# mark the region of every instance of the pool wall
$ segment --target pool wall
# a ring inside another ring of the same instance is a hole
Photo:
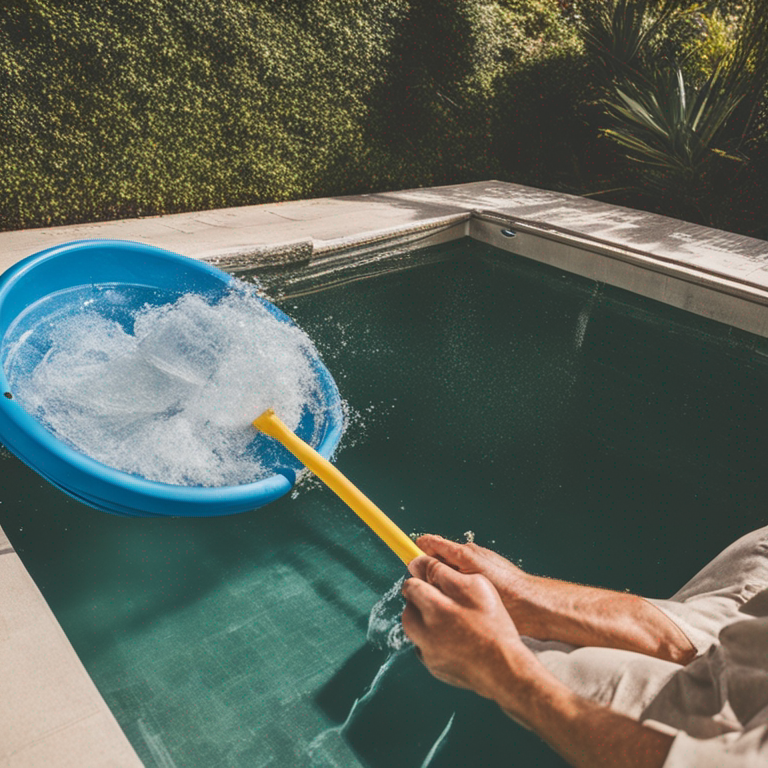
[[[478,212],[470,222],[470,236],[485,243],[602,283],[611,285],[764,337],[768,335],[768,273],[764,268],[768,259],[768,245],[762,241],[751,241],[756,250],[744,252],[744,242],[734,242],[732,251],[714,252],[712,243],[703,241],[698,246],[694,236],[679,239],[688,246],[673,257],[657,247],[656,251],[608,241],[542,222],[520,219],[491,212]]]
[[[92,238],[122,239],[151,244],[210,262],[235,274],[303,266],[318,274],[349,264],[398,258],[406,266],[409,251],[468,237],[590,279],[615,286],[768,338],[768,242],[577,197],[493,180],[446,187],[303,201],[83,225],[0,233],[0,273],[28,255],[59,243]],[[16,553],[0,529],[0,674],[6,690],[0,709],[0,764],[10,766],[137,765],[141,764]]]

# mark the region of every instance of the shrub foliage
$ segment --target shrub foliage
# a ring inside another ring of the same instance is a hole
[[[113,0],[4,0],[0,21],[0,230],[496,178],[584,194],[634,185],[638,172],[629,168],[614,140],[646,141],[646,136],[621,124],[628,101],[657,103],[659,84],[671,83],[672,105],[695,100],[722,62],[739,61],[744,71],[762,67],[740,40],[753,27],[758,42],[765,26],[752,24],[768,0],[732,4],[718,0],[391,0]],[[605,199],[698,218],[759,234],[753,223],[761,208],[768,174],[768,121],[762,80],[753,77],[716,139],[723,154],[679,184],[675,175],[651,169],[657,196],[624,191]],[[686,191],[696,186],[694,205],[672,193],[667,178]],[[641,72],[641,82],[624,88],[630,72]],[[606,110],[606,93],[612,89],[616,108]],[[667,120],[668,107],[661,104],[657,124]],[[694,129],[683,137],[699,141]]]
[[[394,23],[407,7],[399,0],[359,4],[349,0],[315,0],[311,2],[247,2],[243,0],[116,0],[106,3],[89,0],[17,1],[0,20],[0,125],[4,141],[0,147],[0,227],[14,227],[216,207],[308,196],[342,188],[353,169],[347,161],[361,151],[369,92],[383,76],[382,63],[391,43]]]
[[[429,4],[416,0],[258,0],[109,0],[7,0],[0,27],[0,229],[16,228],[462,181],[532,172],[548,136],[553,136],[561,106],[574,106],[576,90],[568,93],[567,69],[576,49],[575,34],[551,0],[435,0]]]
[[[755,118],[768,84],[768,0],[753,0],[742,5],[728,26],[718,8],[703,13],[703,5],[685,0],[581,0],[581,25],[589,52],[595,57],[603,84],[602,103],[610,122],[604,134],[615,143],[630,164],[636,192],[648,204],[673,215],[716,226],[750,225],[748,220],[766,209],[765,180],[760,168],[760,144],[764,150],[766,135]],[[747,185],[753,188],[750,202],[737,193]]]

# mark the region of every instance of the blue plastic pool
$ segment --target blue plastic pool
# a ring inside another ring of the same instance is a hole
[[[768,493],[768,341],[475,243],[463,243],[442,254],[461,258],[282,300],[280,306],[311,336],[349,403],[351,418],[334,463],[407,532],[428,530],[459,539],[471,529],[477,542],[496,549],[535,573],[666,598],[737,536],[765,524]],[[419,767],[442,736],[429,768],[563,767],[563,762],[536,737],[509,720],[490,702],[433,680],[410,651],[394,657],[366,639],[371,608],[404,572],[401,564],[329,490],[311,483],[254,512],[219,518],[131,519],[101,514],[60,493],[11,456],[1,460],[0,521],[132,744],[147,767],[273,766],[389,768],[395,765]]]
[[[46,355],[49,343],[45,332],[38,332],[30,342],[24,341],[36,331],[80,311],[84,304],[126,327],[131,325],[136,310],[146,305],[159,306],[174,303],[181,295],[195,292],[214,304],[236,285],[232,277],[207,264],[157,248],[135,243],[105,240],[76,242],[46,250],[18,263],[0,277],[0,390],[5,396],[0,399],[0,441],[47,480],[80,501],[101,510],[128,516],[217,516],[238,513],[259,507],[287,494],[294,482],[299,464],[271,439],[255,431],[249,450],[274,470],[272,475],[256,482],[224,487],[183,486],[157,482],[104,465],[67,445],[49,430],[14,398],[8,379],[7,365],[10,351],[22,343],[32,348],[24,355],[24,365],[33,366]],[[340,396],[332,377],[318,356],[312,362],[319,381],[321,424],[316,424],[314,414],[306,407],[297,433],[305,439],[319,432],[316,449],[328,459],[340,439],[343,422]],[[290,318],[268,301],[261,301],[278,320],[291,324]],[[120,303],[106,300],[114,288],[120,288]]]

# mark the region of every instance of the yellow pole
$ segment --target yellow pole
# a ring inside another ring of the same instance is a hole
[[[301,462],[317,476],[335,493],[407,564],[416,557],[424,554],[408,536],[357,488],[333,465],[302,440],[279,419],[272,409],[268,409],[253,421],[253,426],[277,440]]]

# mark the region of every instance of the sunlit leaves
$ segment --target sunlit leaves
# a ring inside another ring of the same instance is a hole
[[[341,0],[254,3],[247,0],[189,0],[179,4],[160,0],[38,0],[34,3],[9,0],[0,19],[0,229],[262,202],[324,194],[343,188],[350,169],[348,159],[362,154],[362,138],[370,108],[368,94],[383,77],[382,63],[391,45],[394,21],[406,11],[405,0],[376,0],[363,4]]]
[[[681,213],[712,222],[717,218],[717,202],[723,191],[721,181],[729,176],[727,165],[746,163],[742,146],[752,127],[750,122],[756,110],[748,111],[735,130],[731,119],[743,103],[757,104],[768,84],[768,0],[756,0],[743,4],[734,41],[721,40],[713,49],[723,52],[719,59],[700,57],[697,69],[674,60],[671,51],[665,49],[665,30],[699,12],[703,6],[688,2],[637,0],[586,0],[581,3],[583,35],[589,48],[603,69],[603,106],[611,121],[604,134],[618,145],[635,166],[645,190],[658,190]],[[683,41],[682,53],[690,57],[691,42]]]

